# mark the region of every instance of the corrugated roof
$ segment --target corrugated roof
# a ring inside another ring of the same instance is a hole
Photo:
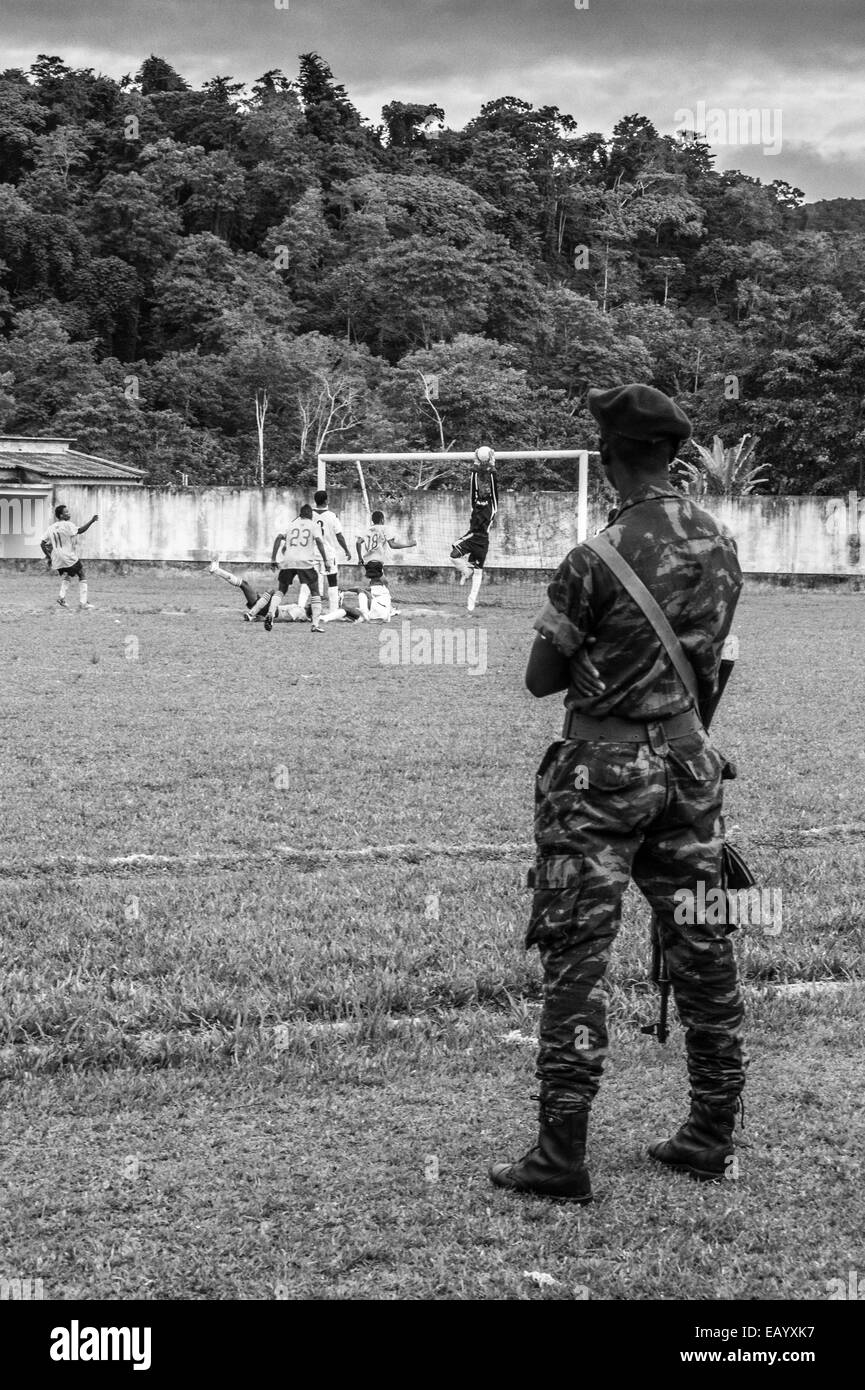
[[[71,450],[34,453],[3,450],[0,441],[0,475],[18,479],[22,472],[31,473],[47,479],[64,479],[89,478],[121,481],[140,482],[144,475],[144,470]]]

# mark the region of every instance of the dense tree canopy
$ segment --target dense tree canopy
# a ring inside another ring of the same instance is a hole
[[[585,408],[586,389],[639,378],[675,395],[693,419],[698,443],[732,447],[743,435],[760,436],[755,461],[775,492],[865,490],[865,203],[845,198],[804,206],[800,190],[731,171],[716,173],[707,143],[690,133],[662,137],[642,114],[626,113],[609,134],[580,130],[569,114],[507,95],[486,103],[463,130],[448,129],[441,106],[391,101],[377,127],[364,120],[320,54],[307,53],[294,80],[273,67],[247,88],[230,74],[215,75],[198,90],[156,54],[118,82],[44,54],[29,69],[0,72],[0,428],[7,432],[73,434],[80,446],[143,466],[151,481],[252,482],[257,477],[256,392],[267,389],[266,474],[268,482],[310,481],[317,450],[467,449],[485,440],[501,448],[594,447],[595,431]],[[568,486],[572,473],[552,462],[504,471],[513,486]],[[405,486],[437,485],[441,471],[423,468],[398,475]]]

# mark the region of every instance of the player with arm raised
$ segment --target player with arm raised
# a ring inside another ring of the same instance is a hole
[[[77,537],[85,533],[99,518],[95,513],[87,523],[80,527],[71,521],[68,506],[60,503],[55,509],[55,521],[44,534],[40,546],[52,571],[60,575],[60,591],[57,601],[60,606],[66,607],[66,592],[70,578],[77,578],[79,582],[79,607],[83,610],[91,610],[94,606],[88,602],[88,588],[83,567],[77,552]]]
[[[326,565],[327,558],[318,523],[309,504],[303,504],[298,515],[289,525],[286,533],[275,537],[272,554],[272,565],[279,570],[277,585],[270,602],[264,624],[266,631],[271,631],[282,596],[286,594],[296,575],[300,585],[307,585],[311,594],[312,623],[311,632],[316,633],[324,632],[320,623],[321,599],[319,588],[319,577],[315,566],[318,555]]]
[[[342,549],[347,561],[352,563],[352,555],[344,536],[340,519],[328,506],[327,492],[319,489],[314,495],[314,516],[320,525],[322,538],[327,556],[327,565],[323,568],[321,561],[317,561],[316,567],[326,581],[329,612],[334,612],[338,606],[338,547]]]
[[[483,577],[483,569],[489,548],[489,536],[498,508],[494,450],[487,446],[482,446],[475,451],[475,464],[471,476],[470,489],[471,511],[469,531],[454,544],[449,557],[461,576],[461,582],[472,579],[466,609],[473,613]]]
[[[379,510],[372,512],[370,529],[355,539],[359,563],[364,567],[365,577],[371,579],[376,576],[380,579],[383,575],[384,564],[390,559],[390,552],[394,550],[416,548],[416,542],[401,542],[392,534],[390,525],[385,522],[384,513]],[[377,567],[371,575],[370,566]]]

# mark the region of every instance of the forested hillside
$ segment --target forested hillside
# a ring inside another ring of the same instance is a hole
[[[7,69],[0,77],[0,431],[65,435],[83,448],[147,468],[148,481],[252,483],[259,478],[255,399],[266,391],[265,474],[267,483],[309,482],[318,449],[472,448],[483,441],[510,448],[595,446],[595,429],[583,406],[586,388],[640,378],[674,395],[694,420],[699,443],[759,435],[755,459],[779,492],[838,491],[862,484],[865,431],[865,204],[844,198],[803,208],[800,190],[714,169],[711,152],[694,134],[662,137],[642,115],[624,115],[610,135],[581,131],[569,115],[507,96],[488,102],[463,131],[446,129],[441,108],[390,103],[378,128],[364,121],[321,57],[307,54],[294,81],[273,69],[248,88],[220,75],[196,91],[160,57],[118,82],[43,55],[28,72]],[[551,486],[571,481],[570,471],[534,465],[506,471],[505,482]]]

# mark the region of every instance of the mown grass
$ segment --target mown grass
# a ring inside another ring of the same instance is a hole
[[[483,1004],[507,1010],[539,995],[539,967],[521,946],[527,898],[521,857],[479,865],[457,860],[444,877],[440,861],[353,866],[347,876],[337,860],[307,872],[277,861],[245,869],[200,872],[188,880],[180,872],[62,878],[11,880],[5,884],[5,987],[0,1016],[0,1075],[73,1064],[82,1066],[183,1059],[200,1034],[245,1051],[266,1045],[269,1029],[298,1020],[339,1021]],[[739,958],[747,977],[755,981],[854,979],[861,973],[862,927],[837,910],[810,933],[802,922],[785,922],[777,939],[752,926],[740,928]],[[646,981],[646,915],[638,893],[631,891],[610,978],[613,1000],[647,1023],[655,1000]],[[842,872],[841,850],[835,849],[836,868]]]
[[[4,748],[0,787],[0,1069],[6,1182],[0,1275],[45,1278],[46,1297],[574,1298],[578,1288],[595,1298],[822,1298],[826,1281],[862,1267],[862,991],[857,985],[807,999],[774,990],[786,980],[861,981],[865,924],[865,820],[858,797],[865,760],[856,714],[865,640],[861,597],[786,593],[747,596],[737,625],[744,653],[717,721],[717,740],[740,764],[740,780],[728,786],[728,822],[764,884],[782,887],[785,919],[779,936],[744,927],[736,938],[750,1003],[748,1115],[740,1181],[707,1190],[649,1168],[644,1142],[680,1116],[686,1087],[678,1031],[664,1050],[638,1032],[656,1008],[646,981],[646,910],[632,893],[610,975],[614,1052],[591,1128],[597,1206],[577,1213],[497,1195],[483,1174],[489,1158],[519,1152],[530,1134],[539,968],[523,951],[534,766],[559,722],[558,700],[534,703],[520,684],[532,609],[492,604],[474,620],[487,636],[487,671],[380,664],[378,631],[332,627],[320,642],[303,629],[243,625],[234,593],[201,574],[93,576],[94,614],[54,612],[51,581],[5,573],[0,614]],[[409,594],[402,613],[417,626],[467,623],[455,603],[413,617]],[[373,862],[350,857],[367,846],[410,846]],[[522,1272],[548,1271],[557,1283],[537,1290]],[[169,856],[168,863],[107,863],[139,854]],[[434,1155],[439,1180],[423,1176]]]
[[[14,1088],[15,1120],[4,1139],[7,1187],[3,1239],[12,1271],[44,1278],[47,1297],[530,1299],[822,1299],[829,1281],[861,1267],[861,1104],[854,1101],[861,1073],[861,994],[857,1002],[760,1004],[751,1010],[752,1066],[746,1127],[739,1139],[739,1180],[708,1188],[656,1170],[645,1155],[646,1140],[679,1118],[684,1081],[681,1058],[620,1024],[614,1027],[615,1060],[594,1114],[589,1151],[598,1201],[584,1212],[513,1199],[490,1188],[483,1172],[490,1158],[516,1153],[525,1142],[533,1047],[511,1040],[512,1022],[482,1008],[445,1012],[396,1027],[367,1019],[357,1031],[297,1029],[280,1051],[213,1069],[203,1056],[178,1069],[72,1071],[23,1080]],[[536,1270],[556,1281],[538,1289],[526,1277]]]

